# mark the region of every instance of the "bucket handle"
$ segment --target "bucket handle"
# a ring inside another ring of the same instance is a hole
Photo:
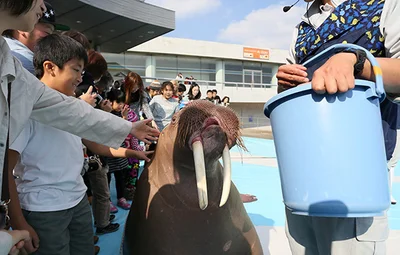
[[[310,59],[306,61],[303,65],[307,67],[307,66],[311,66],[324,59],[338,53],[342,52],[343,50],[350,49],[354,50],[355,49],[361,50],[365,52],[367,56],[367,58],[371,64],[375,76],[375,80],[376,90],[377,95],[383,99],[385,95],[385,92],[383,84],[382,72],[378,62],[375,58],[369,51],[364,48],[357,45],[351,44],[336,44],[326,49]]]

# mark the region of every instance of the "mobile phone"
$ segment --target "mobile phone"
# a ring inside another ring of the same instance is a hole
[[[97,94],[96,97],[96,103],[97,105],[102,104],[100,103],[104,100],[101,95]]]

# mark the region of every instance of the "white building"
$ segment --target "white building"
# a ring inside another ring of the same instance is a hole
[[[276,94],[276,80],[275,76],[278,66],[285,63],[286,51],[273,49],[258,49],[243,45],[239,45],[164,37],[161,36],[175,29],[175,12],[167,9],[140,1],[78,0],[47,0],[53,5],[57,14],[57,21],[83,33],[90,39],[93,47],[104,55],[108,62],[111,73],[115,75],[121,72],[125,74],[129,71],[134,71],[144,77],[147,84],[156,78],[162,81],[174,79],[180,72],[185,77],[193,76],[201,87],[201,91],[204,97],[208,89],[217,89],[219,97],[229,96],[232,108],[237,112],[245,126],[255,126],[266,125],[268,121],[263,114],[263,106],[267,100]]]
[[[47,0],[53,5],[57,14],[57,21],[83,33],[90,39],[93,47],[104,55],[108,62],[111,73],[115,75],[121,72],[125,74],[129,71],[134,71],[144,77],[147,84],[156,78],[162,81],[174,79],[180,72],[185,77],[193,76],[201,87],[201,91],[204,97],[208,89],[217,89],[219,97],[230,96],[231,106],[237,112],[245,126],[261,126],[269,123],[263,113],[263,107],[266,101],[276,94],[276,80],[275,76],[278,66],[285,63],[286,51],[273,49],[258,49],[243,45],[239,45],[164,37],[161,36],[175,29],[175,12],[167,9],[140,1],[78,0]]]
[[[163,37],[158,37],[120,54],[102,53],[107,60],[111,74],[125,73],[133,71],[144,77],[147,84],[153,79],[166,80],[174,80],[178,73],[182,73],[184,78],[193,76],[201,87],[202,97],[206,97],[206,91],[210,89],[217,89],[219,97],[230,96],[231,106],[241,118],[245,126],[262,126],[269,123],[263,113],[263,107],[266,101],[276,94],[276,73],[279,66],[285,63],[288,51],[273,49],[258,49],[247,46],[186,39]]]

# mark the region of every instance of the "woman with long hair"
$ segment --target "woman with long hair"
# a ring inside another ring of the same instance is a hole
[[[152,112],[151,112],[147,98],[147,95],[144,86],[143,81],[140,76],[140,75],[134,72],[129,72],[126,77],[124,81],[123,87],[121,88],[125,93],[126,97],[125,102],[140,119],[140,112],[143,112],[148,119],[152,119],[152,127],[157,128]]]
[[[230,102],[230,98],[227,96],[225,96],[222,100],[220,104],[223,106],[227,107],[228,105],[229,107]]]
[[[191,85],[188,93],[188,97],[189,101],[197,100],[201,98],[201,93],[199,85],[196,83],[192,83],[192,85]]]

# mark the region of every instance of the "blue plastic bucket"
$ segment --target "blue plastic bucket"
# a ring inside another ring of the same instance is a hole
[[[315,93],[309,84],[302,85],[279,94],[267,102],[264,109],[265,115],[270,118],[271,122],[280,174],[284,203],[293,214],[327,217],[368,217],[381,215],[390,207],[390,200],[385,150],[379,103],[385,98],[379,66],[371,54],[367,52],[368,59],[374,67],[376,83],[362,80],[356,80],[354,89],[345,93],[332,95]],[[304,65],[313,63],[343,48],[350,48],[364,49],[357,46],[347,44],[333,46],[312,59]]]

